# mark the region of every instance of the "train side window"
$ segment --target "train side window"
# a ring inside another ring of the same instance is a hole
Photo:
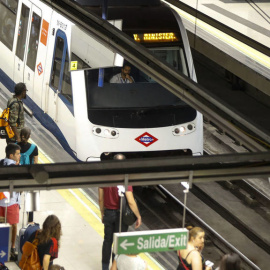
[[[30,36],[28,49],[27,62],[27,66],[34,71],[35,69],[36,60],[38,47],[39,43],[40,28],[41,22],[41,17],[34,12],[33,11],[31,27],[30,32]]]
[[[15,29],[16,19],[18,4],[18,0],[0,0],[0,41],[11,50],[13,49],[13,45]]]
[[[53,64],[52,68],[50,84],[54,89],[59,91],[59,96],[69,108],[73,112],[72,86],[71,88],[71,78],[69,70],[69,56],[66,36],[64,32],[59,29],[56,34],[56,40],[53,60]]]
[[[66,49],[65,63],[63,77],[62,85],[61,94],[66,97],[67,100],[72,104],[73,104],[72,93],[71,84],[71,80],[69,68],[69,59],[68,52]]]
[[[63,56],[64,44],[64,39],[59,36],[57,36],[56,40],[55,53],[54,58],[52,71],[51,78],[51,85],[56,89],[60,88],[59,87],[60,76],[61,70],[62,60]]]
[[[19,58],[23,61],[26,44],[26,40],[28,25],[30,10],[26,5],[22,4],[21,16],[20,19],[18,33],[18,37],[16,51],[16,56]]]

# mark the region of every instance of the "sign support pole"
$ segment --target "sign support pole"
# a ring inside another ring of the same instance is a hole
[[[122,224],[122,214],[123,208],[122,210],[123,206],[123,199],[125,195],[122,192],[120,202],[120,218],[119,227],[119,231],[121,234]],[[129,190],[128,189],[128,178],[129,180],[128,174],[125,174],[125,179],[124,181],[125,191]],[[126,203],[128,203],[127,201],[126,199]]]
[[[183,213],[182,228],[185,228],[186,211],[187,198],[187,194],[188,194],[190,188],[192,188],[193,172],[194,171],[190,171],[189,176],[189,180],[188,187],[183,191],[184,193],[184,206]]]

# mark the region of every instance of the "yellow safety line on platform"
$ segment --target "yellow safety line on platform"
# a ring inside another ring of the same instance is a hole
[[[100,211],[98,207],[93,203],[90,200],[83,192],[78,189],[67,189],[63,190],[57,190],[58,193],[72,206],[99,235],[104,239],[104,227],[101,222]],[[164,268],[153,258],[147,253],[140,253],[140,257],[147,262],[149,270],[164,270]],[[39,151],[39,163],[53,163],[53,160],[50,159],[41,148],[38,147]],[[36,144],[32,139],[30,142]]]
[[[100,211],[98,207],[81,191],[78,189],[66,189],[64,190],[57,190],[58,193],[78,212],[89,224],[103,239],[104,237],[104,227],[101,222]],[[148,263],[148,270],[165,270],[150,254],[146,253],[141,253],[139,256]],[[31,139],[28,141],[38,146],[39,155],[38,156],[39,163],[43,164],[54,163],[54,161]]]
[[[104,228],[102,223],[101,222],[101,218],[99,208],[97,208],[97,206],[90,202],[90,200],[86,198],[86,197],[80,190],[76,189],[70,189],[68,190],[58,190],[59,194],[79,213],[102,238],[104,237]],[[163,270],[164,268],[147,253],[143,254],[143,252],[140,256],[140,257],[147,262],[148,266],[149,269],[158,270]]]

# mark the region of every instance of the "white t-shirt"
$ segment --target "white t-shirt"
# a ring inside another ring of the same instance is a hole
[[[120,255],[116,255],[115,259],[117,263],[117,269],[120,270],[144,270],[146,269],[146,265],[144,261],[138,256],[134,257],[130,257],[126,255],[122,254]]]
[[[115,75],[110,79],[110,83],[120,83],[118,84],[125,83],[133,83],[131,82],[127,79],[128,78],[124,79],[122,78],[121,73]],[[129,77],[133,80],[134,83],[134,80],[132,76]]]

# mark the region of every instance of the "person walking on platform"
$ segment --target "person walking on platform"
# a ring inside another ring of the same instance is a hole
[[[24,112],[22,99],[26,99],[26,92],[28,91],[25,84],[23,83],[19,83],[15,85],[15,95],[11,98],[8,100],[7,105],[10,109],[9,123],[14,133],[15,134],[13,138],[7,139],[7,143],[12,143],[19,142],[21,141],[20,136],[20,132],[22,128],[23,128],[25,123],[24,116]]]
[[[111,187],[99,188],[99,204],[101,213],[102,221],[104,224],[104,239],[102,249],[102,270],[108,270],[110,261],[111,253],[111,249],[113,241],[113,233],[119,232],[120,214],[120,198],[119,194],[124,188],[122,185],[117,187]],[[135,199],[134,199],[132,186],[128,186],[128,190],[125,193],[128,203],[132,211],[133,211],[137,218],[135,229],[141,225],[141,218]],[[123,223],[121,225],[121,231],[126,232],[129,226]],[[114,259],[114,254],[112,254],[112,262]]]
[[[38,163],[38,147],[35,145],[28,142],[29,139],[31,134],[31,129],[27,127],[23,127],[21,131],[20,136],[21,140],[18,144],[21,148],[21,158],[20,163],[21,165],[36,164]],[[33,202],[39,202],[39,191],[32,191],[30,192],[25,192],[25,199],[26,203],[25,204],[26,210],[24,210],[28,212],[28,223],[33,222],[34,216],[33,211],[37,211],[39,207],[36,207],[36,203],[34,204]]]
[[[186,269],[195,270],[211,270],[212,268],[208,266],[205,266],[204,258],[203,257],[201,253],[202,250],[204,246],[204,240],[205,234],[204,230],[198,227],[195,227],[190,229],[189,234],[189,240],[187,245],[187,249],[182,250],[178,250],[177,252],[179,259],[179,264],[177,268],[177,270],[188,270]]]
[[[11,258],[9,258],[13,261],[16,261],[18,256],[15,247],[16,238],[17,234],[17,225],[19,222],[20,195],[20,193],[18,192],[12,192],[12,195],[8,192],[4,192],[4,196],[6,196],[1,200],[0,201],[0,216],[5,217],[6,217],[7,222],[11,225],[12,234],[11,232]],[[20,149],[21,149],[19,145],[12,143],[11,143],[6,146],[5,150],[6,154],[6,158],[0,161],[1,166],[14,166],[19,165],[20,157]]]

